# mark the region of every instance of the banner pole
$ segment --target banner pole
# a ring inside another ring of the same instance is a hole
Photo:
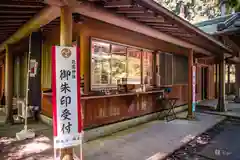
[[[32,34],[30,34],[29,37],[29,51],[27,57],[27,65],[26,82],[26,88],[25,103],[25,107],[23,112],[25,112],[24,119],[24,129],[21,131],[17,133],[16,134],[16,138],[19,140],[24,140],[26,139],[35,137],[35,133],[32,131],[28,130],[28,125],[27,127],[28,121],[28,101],[29,85],[29,76],[30,70],[29,72],[30,64],[31,48],[31,38]]]

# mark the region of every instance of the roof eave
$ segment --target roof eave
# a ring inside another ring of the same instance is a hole
[[[137,3],[141,4],[161,13],[163,13],[170,18],[174,20],[179,24],[183,26],[185,26],[192,31],[193,31],[203,37],[207,39],[216,45],[217,45],[223,49],[225,53],[230,53],[233,52],[222,43],[216,40],[212,37],[210,36],[206,33],[201,30],[197,27],[188,22],[180,17],[176,15],[172,14],[172,12],[163,7],[157,3],[151,0],[136,0]]]

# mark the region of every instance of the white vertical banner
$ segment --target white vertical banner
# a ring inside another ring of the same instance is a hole
[[[193,74],[192,72],[193,78],[192,76],[193,80],[192,78],[193,85],[192,83],[193,86],[192,87],[192,97],[193,95],[192,100],[192,111],[195,112],[196,104],[196,66],[192,66],[192,70]]]
[[[80,56],[77,47],[53,46],[52,49],[52,83],[53,97],[52,101],[53,105],[53,118],[54,140],[54,148],[63,148],[81,145],[82,140],[82,119],[80,99]]]

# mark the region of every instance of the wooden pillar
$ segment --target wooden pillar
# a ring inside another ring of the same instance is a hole
[[[63,6],[61,9],[61,14],[60,21],[61,19],[60,26],[60,45],[63,46],[72,46],[72,9],[67,6]],[[73,148],[65,148],[60,150],[60,159],[63,160],[73,160]]]
[[[193,97],[193,71],[192,73],[193,69],[193,52],[192,48],[189,52],[188,57],[188,118],[191,119],[194,117],[192,105]]]
[[[5,88],[6,106],[6,118],[5,123],[9,123],[13,124],[14,123],[12,107],[13,91],[13,55],[10,51],[10,50],[9,46],[6,46],[5,66]]]
[[[236,64],[235,66],[236,68],[235,75],[236,79],[235,83],[236,95],[239,99],[240,97],[240,92],[239,94],[240,84],[240,64]]]
[[[5,88],[5,66],[4,62],[5,64],[4,60],[3,63],[1,67],[1,98],[3,96]]]
[[[227,94],[230,94],[231,90],[230,76],[230,68],[231,64],[227,64],[228,68],[228,72],[227,70],[228,76],[227,74],[228,78],[227,85],[228,89],[227,87],[228,91],[227,89]]]
[[[69,6],[65,6],[61,8],[61,14],[60,21],[61,19],[60,26],[60,45],[67,46],[72,46],[72,12],[71,8],[67,7]]]
[[[153,64],[152,62],[153,66],[153,69],[152,67],[153,71],[153,86],[156,86],[157,79],[156,81],[157,75],[157,55],[156,57],[157,53],[158,52],[154,52],[153,55]]]
[[[219,66],[218,62],[215,64],[216,75],[215,79],[216,77],[215,86],[215,98],[218,98],[218,92],[219,90],[218,88],[219,84],[218,86],[219,82],[218,82],[219,80],[218,76],[219,78]]]
[[[223,112],[226,111],[225,104],[225,65],[224,54],[222,54],[219,58],[219,87],[218,100],[217,111]]]

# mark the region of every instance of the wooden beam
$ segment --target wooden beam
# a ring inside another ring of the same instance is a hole
[[[229,38],[229,36],[222,36],[223,40],[224,40],[225,44],[230,44],[230,46],[235,52],[235,56],[238,56],[239,51],[240,53],[240,48],[234,41]]]
[[[151,13],[130,13],[125,15],[127,16],[125,17],[132,18],[160,18],[164,19],[162,17]]]
[[[8,32],[1,32],[1,29],[0,31],[0,35],[2,35],[11,34]]]
[[[32,14],[37,12],[37,10],[22,9],[14,9],[4,8],[0,8],[0,13],[7,14]]]
[[[82,2],[77,2],[77,0],[44,0],[43,3],[48,4],[52,6],[56,6],[60,7],[67,6],[72,6],[72,7],[76,5],[77,3],[81,3]]]
[[[28,20],[20,19],[16,19],[18,20],[14,19],[16,20],[12,19],[6,19],[4,20],[0,19],[0,24],[5,23],[20,23],[25,22]]]
[[[44,7],[44,4],[40,2],[29,2],[19,1],[21,2],[17,1],[2,1],[0,5],[0,7],[11,8],[40,8]]]
[[[131,7],[133,4],[132,0],[120,0],[122,1],[117,0],[113,0],[111,1],[107,1],[107,3],[103,6],[107,8],[122,7]]]
[[[156,29],[160,29],[173,30],[173,31],[176,30],[181,30],[181,29],[171,26],[154,26],[152,27]]]
[[[2,23],[1,25],[0,23],[0,27],[4,27],[13,26],[17,26],[17,27],[21,26],[22,23]]]
[[[4,26],[0,26],[0,29],[4,30],[8,30],[17,31],[15,30],[19,28],[15,26],[7,26],[9,27]]]
[[[116,26],[142,34],[151,37],[158,39],[186,48],[191,48],[195,50],[197,52],[202,53],[206,55],[212,55],[212,53],[211,53],[205,49],[192,44],[188,42],[184,41],[180,39],[164,33],[150,27],[137,22],[126,18],[122,16],[113,14],[88,2],[84,2],[80,4],[79,4],[74,8],[74,12],[105,22]]]
[[[161,23],[146,23],[146,25],[153,26],[164,26],[177,27],[176,25],[163,22],[159,22]]]
[[[240,63],[240,58],[238,57],[235,57],[228,59],[227,62],[236,64],[239,63]]]
[[[195,36],[192,35],[183,33],[177,32],[172,33],[172,31],[163,31],[170,34],[171,34],[175,36],[188,38],[192,38]]]
[[[160,22],[164,22],[164,19],[161,19],[153,17],[154,18],[138,18],[135,20],[142,22],[146,22],[155,23],[153,22],[157,23]]]
[[[31,19],[27,22],[20,28],[10,37],[3,43],[0,46],[0,50],[1,52],[4,48],[4,45],[8,44],[12,44],[18,41],[28,35],[32,32],[35,31],[41,27],[47,24],[53,20],[60,16],[60,11],[59,7],[53,6],[48,6],[43,9]]]
[[[26,18],[27,19],[32,17],[32,14],[29,14],[25,15],[27,14],[22,15],[20,14],[16,15],[10,14],[12,15],[0,15],[1,20],[2,18],[7,19],[21,19]]]
[[[147,12],[145,8],[141,7],[135,7],[137,6],[129,8],[128,7],[120,8],[117,9],[116,13],[131,14],[135,13],[136,14],[142,14]]]
[[[127,10],[123,11],[116,11],[116,13],[121,14],[128,14],[130,13],[141,14],[146,12],[143,10]]]

